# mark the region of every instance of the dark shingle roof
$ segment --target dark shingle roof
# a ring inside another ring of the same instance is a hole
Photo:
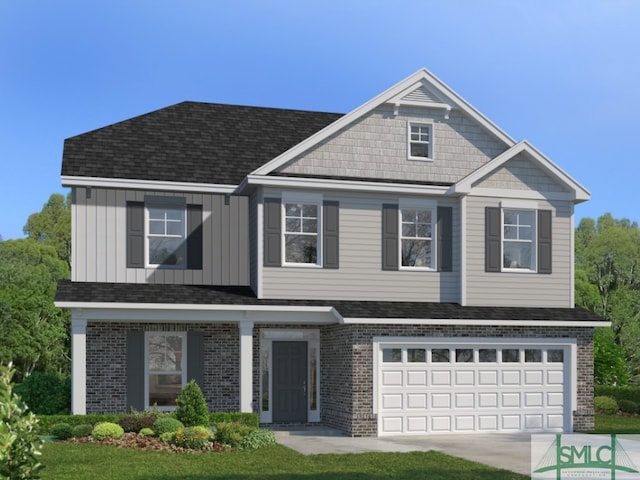
[[[64,145],[62,175],[69,176],[97,177],[237,185],[249,173],[338,119],[342,114],[190,102],[184,102],[67,139]]]
[[[344,317],[350,318],[429,319],[500,320],[533,321],[546,320],[569,321],[604,321],[601,317],[579,307],[571,308],[473,307],[450,303],[373,301],[292,300],[257,299],[250,288],[245,286],[204,286],[182,285],[104,283],[73,282],[64,280],[59,282],[55,301],[67,302],[142,303],[218,305],[306,306],[332,306]]]

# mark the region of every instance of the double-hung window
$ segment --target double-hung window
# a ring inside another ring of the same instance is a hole
[[[186,231],[187,233],[185,214],[186,206],[183,199],[157,197],[147,202],[147,220],[148,224],[147,235],[147,263],[151,266],[160,266],[182,268],[186,268]]]
[[[176,406],[176,399],[186,382],[186,334],[179,332],[148,332],[145,337],[146,374],[145,382],[146,390],[145,406],[149,407],[156,406],[161,409],[170,409]]]
[[[435,261],[435,244],[434,239],[436,215],[435,205],[427,204],[401,204],[399,217],[400,225],[400,267],[405,268],[434,269]]]
[[[425,160],[433,160],[433,124],[415,123],[410,122],[408,125],[408,155],[410,159]]]
[[[503,236],[502,240],[503,260],[503,268],[508,270],[515,269],[531,271],[536,271],[536,210],[504,208],[502,211],[503,215]]]
[[[321,265],[321,236],[322,202],[320,198],[299,198],[283,196],[284,225],[283,234],[284,263],[295,265]]]

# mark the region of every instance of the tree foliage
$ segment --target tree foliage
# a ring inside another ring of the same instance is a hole
[[[621,381],[625,376],[615,372],[619,367],[617,362],[609,363],[605,358],[617,351],[616,346],[622,351],[631,383],[640,384],[640,230],[637,223],[624,219],[615,219],[608,213],[595,220],[588,218],[582,219],[576,230],[575,245],[576,272],[575,277],[576,303],[598,314],[612,322],[611,334],[596,337],[596,368],[611,368],[612,372],[596,371],[596,378],[606,382]],[[597,355],[605,355],[600,360]]]
[[[54,302],[57,280],[69,277],[68,264],[59,258],[54,247],[29,239],[21,239],[0,242],[0,339],[0,362],[8,363],[13,360],[19,377],[23,377],[36,370],[68,371],[68,313],[55,307]]]
[[[12,377],[15,371],[10,363],[8,366],[0,365],[0,478],[9,480],[28,479],[39,479],[38,471],[43,468],[39,458],[42,452],[42,442],[37,431],[37,418],[13,391]]]
[[[43,244],[52,246],[56,250],[58,257],[66,262],[70,268],[71,250],[71,192],[66,197],[61,194],[52,194],[44,205],[41,211],[30,215],[23,229],[28,238]]]

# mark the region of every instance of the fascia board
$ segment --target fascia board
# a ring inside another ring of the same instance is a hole
[[[526,152],[542,167],[558,180],[574,192],[576,202],[582,202],[590,199],[590,192],[565,172],[547,157],[545,156],[525,140],[523,140],[477,169],[459,181],[449,189],[449,194],[468,194],[472,192],[474,183],[485,177],[498,169],[505,163],[521,153]]]
[[[355,109],[303,141],[252,172],[255,175],[265,175],[273,171],[357,120],[379,106],[389,101],[411,87],[425,81],[431,84],[444,96],[448,98],[459,108],[480,123],[492,133],[509,146],[513,145],[515,141],[462,98],[449,87],[432,74],[425,67],[416,72]]]
[[[529,327],[533,326],[548,327],[583,327],[587,328],[602,327],[611,327],[611,322],[605,321],[601,322],[595,321],[567,321],[545,320],[532,320],[528,321],[518,320],[475,319],[439,319],[389,318],[358,318],[344,317],[340,323],[345,324],[370,324],[417,325],[444,325],[503,326],[525,326]]]
[[[359,181],[353,180],[317,179],[294,177],[285,177],[254,175],[248,175],[241,185],[242,189],[238,188],[235,193],[240,193],[251,186],[256,185],[290,188],[320,189],[325,190],[329,189],[336,190],[361,191],[389,193],[432,195],[446,195],[450,187],[446,186],[437,186],[425,185]]]
[[[85,187],[108,188],[146,190],[191,192],[204,193],[220,193],[231,194],[237,189],[236,185],[217,184],[182,182],[176,182],[134,179],[72,176],[62,176],[61,177],[62,187]]]

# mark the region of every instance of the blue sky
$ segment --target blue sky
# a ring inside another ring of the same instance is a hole
[[[71,1],[3,0],[0,4],[0,234],[5,239],[23,237],[22,228],[29,214],[40,210],[51,193],[64,191],[59,182],[63,139],[185,100],[342,112],[353,109],[420,68],[430,70],[516,140],[527,139],[592,192],[592,200],[576,208],[576,220],[608,213],[640,222],[636,188],[640,174],[637,124],[640,107],[640,1],[631,0],[374,0],[292,0]]]

